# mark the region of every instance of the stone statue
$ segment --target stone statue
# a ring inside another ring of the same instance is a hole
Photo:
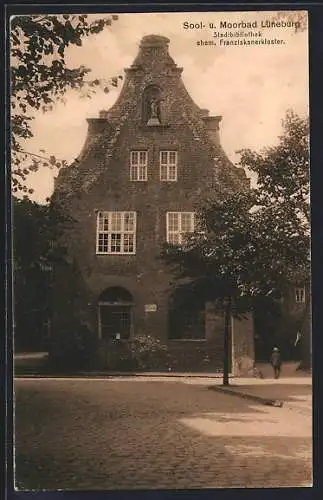
[[[147,125],[151,126],[155,125],[159,125],[161,124],[160,111],[160,103],[162,99],[158,98],[158,96],[154,96],[156,97],[152,97],[148,105],[149,115],[149,119]]]
[[[153,98],[150,104],[151,111],[151,115],[150,118],[158,118],[158,102],[156,98]]]

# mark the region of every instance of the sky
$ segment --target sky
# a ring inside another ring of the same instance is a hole
[[[234,29],[209,29],[209,22],[219,25],[220,21],[235,22],[257,22],[258,26],[266,19],[286,19],[287,13],[266,12],[232,13],[148,13],[119,14],[119,19],[99,34],[85,39],[82,47],[72,47],[66,49],[66,62],[71,68],[83,64],[91,69],[91,78],[107,79],[122,74],[124,69],[130,66],[137,54],[140,41],[143,36],[154,33],[166,36],[170,39],[169,51],[177,65],[184,68],[182,76],[185,85],[191,96],[200,107],[209,109],[211,115],[222,115],[220,134],[222,146],[230,159],[236,164],[240,156],[235,152],[246,147],[259,151],[268,146],[275,144],[281,131],[281,121],[288,109],[292,109],[302,116],[308,115],[308,29],[295,32],[293,28],[266,28],[262,30],[263,37],[284,39],[284,45],[241,46],[197,46],[197,40],[212,40],[214,31],[238,31]],[[36,154],[45,149],[49,155],[71,162],[78,156],[86,139],[87,129],[86,117],[97,117],[100,110],[107,109],[114,103],[121,89],[121,84],[118,89],[113,89],[107,94],[101,90],[91,99],[82,99],[77,92],[69,92],[66,96],[66,104],[58,103],[50,113],[37,113],[33,125],[34,138],[28,141],[25,149]],[[45,168],[29,176],[28,184],[35,190],[33,199],[41,204],[52,193],[54,172]],[[184,21],[205,24],[205,28],[183,29]],[[293,18],[303,14],[295,12],[288,15]]]

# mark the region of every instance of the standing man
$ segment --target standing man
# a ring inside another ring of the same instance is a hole
[[[270,362],[272,366],[274,371],[274,375],[275,379],[278,379],[280,375],[282,362],[281,363],[281,358],[279,349],[276,347],[274,347],[271,355]]]

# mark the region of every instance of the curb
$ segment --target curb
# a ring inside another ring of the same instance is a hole
[[[234,396],[240,397],[240,398],[252,400],[267,406],[279,407],[283,407],[283,401],[278,400],[274,399],[270,399],[255,395],[253,395],[232,389],[224,387],[218,386],[211,386],[207,389],[220,392]]]
[[[66,374],[61,373],[59,374],[51,373],[53,374],[47,373],[39,374],[33,373],[19,373],[13,374],[14,378],[78,378],[82,377],[85,378],[99,378],[122,377],[132,378],[145,377],[158,378],[162,377],[169,378],[201,378],[218,379],[222,379],[223,375],[221,374],[217,374],[211,375],[207,373],[205,374],[197,373],[199,374],[189,373],[171,373],[167,372],[163,373],[153,372],[143,372],[141,373],[137,372],[133,373],[121,372],[93,372],[95,373],[87,372],[78,372],[74,373]]]

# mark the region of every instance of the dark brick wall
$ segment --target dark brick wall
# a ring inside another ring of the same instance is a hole
[[[89,120],[88,137],[77,162],[62,171],[56,180],[54,198],[75,220],[74,228],[66,235],[66,242],[84,280],[85,307],[93,312],[89,314],[92,331],[97,331],[95,310],[98,297],[103,290],[110,286],[122,286],[130,291],[134,299],[133,321],[135,333],[149,333],[167,340],[169,285],[171,277],[160,258],[160,250],[166,239],[166,211],[195,211],[200,201],[210,194],[221,197],[230,192],[248,188],[248,182],[243,171],[233,166],[227,158],[220,145],[218,125],[221,117],[208,117],[208,112],[199,108],[187,92],[181,78],[181,69],[176,66],[168,52],[168,41],[162,37],[149,37],[144,39],[134,64],[127,70],[124,85],[116,104],[108,111],[101,112],[99,118]],[[96,215],[98,210],[137,211],[137,246],[136,255],[123,256],[96,255],[95,243],[96,229]],[[142,98],[145,88],[153,83],[161,89],[161,126],[148,127],[142,123]],[[201,365],[209,346],[221,338],[222,330],[218,324],[213,330],[212,338],[196,347],[195,343],[171,343],[171,348],[179,353],[186,351],[188,358],[183,364],[189,366],[193,365],[192,355],[201,359],[197,364]],[[164,150],[178,150],[178,167],[177,182],[160,182],[159,177],[159,151]],[[148,182],[131,182],[129,174],[130,150],[146,149],[148,153]],[[157,304],[157,311],[149,313],[144,312],[144,304]],[[220,347],[208,349],[220,353]],[[221,356],[212,364],[217,365]]]
[[[311,318],[310,314],[311,308],[311,286],[307,279],[299,282],[295,279],[295,283],[291,283],[285,286],[282,300],[275,302],[275,311],[271,315],[267,316],[262,313],[263,309],[256,309],[255,314],[256,354],[255,352],[256,361],[268,361],[273,345],[279,346],[282,356],[285,361],[294,360],[300,360],[304,355],[303,349],[307,344],[307,357],[311,356]],[[305,303],[299,303],[295,301],[295,287],[302,287],[303,285],[305,289]],[[302,341],[295,346],[297,332],[300,332],[302,336]]]

